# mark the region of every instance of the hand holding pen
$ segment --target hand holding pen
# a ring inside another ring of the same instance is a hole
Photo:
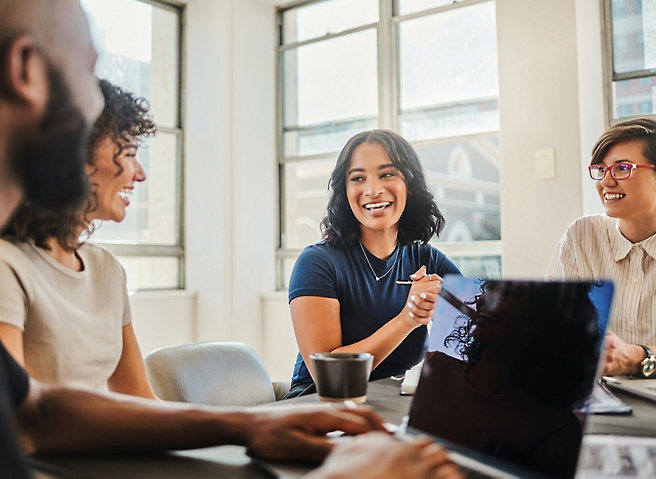
[[[421,325],[425,325],[430,322],[434,310],[437,297],[441,289],[442,279],[438,274],[427,274],[425,266],[422,266],[419,270],[410,276],[411,281],[397,281],[397,284],[406,284],[411,286],[407,301],[403,311],[413,327],[417,327]]]

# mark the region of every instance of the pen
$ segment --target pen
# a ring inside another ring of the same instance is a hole
[[[411,281],[397,280],[396,283],[398,285],[409,285],[413,284],[413,281]]]

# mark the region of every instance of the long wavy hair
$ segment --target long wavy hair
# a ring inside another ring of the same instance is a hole
[[[360,233],[360,224],[355,217],[348,202],[346,191],[347,173],[353,152],[358,146],[366,142],[379,144],[385,148],[392,164],[403,175],[407,189],[406,207],[400,218],[398,228],[398,243],[403,246],[418,242],[427,243],[434,236],[439,236],[445,224],[445,220],[436,203],[427,183],[423,169],[416,153],[410,144],[398,134],[388,130],[379,129],[360,133],[351,138],[342,149],[330,178],[329,185],[330,196],[326,213],[321,223],[323,239],[329,243],[339,247],[346,247],[358,240]]]
[[[86,164],[95,169],[95,152],[99,144],[106,138],[110,138],[115,146],[113,160],[117,167],[117,177],[123,170],[118,159],[123,150],[130,146],[140,146],[145,138],[155,134],[156,126],[149,112],[149,104],[144,98],[140,98],[105,80],[100,80],[100,86],[105,102],[104,109],[92,128],[86,155]],[[49,249],[47,242],[48,238],[54,238],[65,251],[72,252],[79,248],[81,242],[78,234],[81,228],[87,237],[93,232],[93,224],[89,217],[98,207],[95,191],[98,184],[90,184],[90,193],[81,208],[58,211],[53,211],[41,208],[30,202],[25,202],[19,209],[2,236],[15,238],[23,242],[31,241],[40,248]]]
[[[523,319],[532,331],[524,340],[522,350],[508,372],[514,387],[539,401],[571,405],[585,398],[590,394],[600,348],[597,311],[589,297],[591,282],[571,283],[513,282],[501,283],[520,292],[529,308]],[[443,342],[446,347],[455,346],[456,351],[466,362],[475,363],[480,360],[486,346],[472,337],[476,320],[463,315],[458,318],[459,323]],[[482,295],[499,283],[494,281],[482,281],[480,289]],[[558,387],[554,387],[549,378],[558,378]]]

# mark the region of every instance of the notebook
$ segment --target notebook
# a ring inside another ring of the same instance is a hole
[[[503,281],[447,276],[442,284],[443,292],[436,306],[423,369],[413,398],[407,429],[408,434],[428,434],[450,449],[452,457],[470,477],[571,477],[575,475],[584,429],[585,413],[576,414],[573,410],[589,397],[595,382],[601,348],[613,294],[613,285],[609,282],[551,282]]]

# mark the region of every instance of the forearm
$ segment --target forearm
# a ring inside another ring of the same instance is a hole
[[[367,352],[373,355],[373,368],[375,368],[404,341],[403,340],[420,324],[412,322],[406,318],[407,314],[404,309],[400,314],[391,320],[371,335],[365,339],[349,345],[336,348],[332,352]]]
[[[245,445],[253,426],[253,418],[247,413],[236,411],[219,413],[205,408],[175,408],[154,402],[119,395],[105,396],[85,391],[62,388],[45,389],[37,400],[21,406],[18,412],[21,433],[33,450],[46,451],[108,452],[129,451],[149,451],[194,448],[225,444]]]

